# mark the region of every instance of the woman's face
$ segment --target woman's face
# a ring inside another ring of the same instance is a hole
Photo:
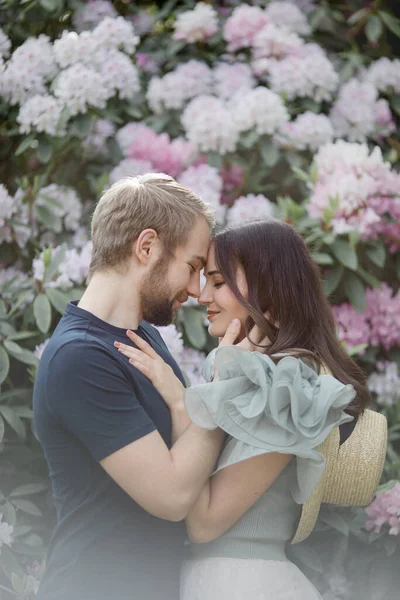
[[[238,318],[242,325],[242,330],[249,313],[239,302],[229,287],[225,284],[224,280],[215,263],[214,252],[214,245],[212,244],[209,251],[206,265],[204,271],[206,278],[206,283],[200,294],[199,303],[207,306],[207,313],[210,324],[208,330],[211,335],[215,337],[223,337],[229,325],[234,318]],[[237,272],[237,285],[243,297],[247,300],[248,293],[246,281],[243,270],[240,266]]]

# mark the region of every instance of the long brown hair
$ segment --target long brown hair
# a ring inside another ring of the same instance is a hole
[[[269,356],[284,352],[304,357],[308,361],[316,361],[319,369],[323,364],[341,383],[354,385],[357,395],[347,409],[353,414],[361,414],[370,402],[370,396],[366,383],[366,375],[347,353],[338,340],[332,311],[324,292],[319,270],[300,234],[289,224],[272,219],[247,223],[242,226],[217,233],[214,238],[216,264],[226,283],[249,314],[245,327],[247,337],[254,324],[258,325],[263,335],[268,337],[270,344],[266,350]],[[243,297],[238,288],[236,278],[238,265],[243,267],[248,287],[248,301]]]

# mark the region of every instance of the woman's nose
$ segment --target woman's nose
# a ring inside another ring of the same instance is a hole
[[[211,301],[210,295],[207,290],[207,284],[201,291],[201,292],[198,298],[198,302],[203,305],[206,305],[210,303]]]

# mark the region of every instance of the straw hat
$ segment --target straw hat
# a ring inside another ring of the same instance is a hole
[[[339,427],[334,428],[327,438],[317,449],[325,456],[326,464],[323,476],[302,508],[301,516],[296,533],[291,543],[294,544],[302,541],[309,536],[315,525],[319,514],[321,503],[352,506],[366,506],[372,501],[382,474],[386,454],[387,436],[387,420],[382,414],[367,409],[358,419],[353,431],[344,443],[340,445],[340,434]]]

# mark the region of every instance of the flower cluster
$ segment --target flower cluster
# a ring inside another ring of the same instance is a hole
[[[274,216],[274,205],[271,201],[261,194],[256,195],[252,194],[247,194],[249,195],[237,198],[233,206],[228,210],[227,217],[227,225],[232,226],[239,225],[248,221],[257,220],[272,217]]]
[[[384,525],[389,526],[389,535],[400,535],[400,483],[396,483],[388,490],[379,492],[373,502],[365,509],[369,518],[364,527],[369,531],[373,530],[375,533],[379,533]]]
[[[92,125],[91,130],[87,138],[83,141],[82,146],[89,155],[94,156],[107,156],[107,150],[106,143],[107,139],[114,136],[116,130],[115,125],[106,119],[97,119]]]
[[[51,281],[45,281],[45,272],[44,251],[42,251],[38,258],[34,259],[32,264],[33,276],[34,280],[43,283],[43,287],[56,288],[66,290],[71,288],[75,285],[83,285],[88,275],[91,257],[91,253],[92,247],[91,242],[87,242],[82,248],[80,252],[74,248],[66,250],[65,256],[58,268],[57,272]],[[52,250],[53,255],[58,251],[57,247]]]
[[[160,334],[174,359],[179,362],[184,348],[182,332],[178,331],[175,325],[172,324],[167,326],[157,326],[156,328]]]
[[[20,46],[16,48],[11,57],[5,65],[3,72],[0,72],[0,95],[4,97],[11,105],[20,104],[26,101],[33,95],[46,93],[46,86],[47,82],[54,78],[58,71],[51,42],[49,37],[45,35],[41,35],[36,38],[29,38]]]
[[[222,155],[235,150],[239,139],[239,130],[237,125],[234,121],[226,103],[222,100],[210,95],[202,95],[197,97],[189,103],[182,114],[181,121],[188,139],[199,150],[203,152],[217,152]]]
[[[386,57],[384,57],[372,63],[368,69],[366,75],[366,80],[373,84],[379,91],[390,94],[400,94],[400,60],[398,59],[391,60]]]
[[[378,362],[376,366],[377,370],[368,377],[368,387],[370,391],[376,394],[378,404],[385,406],[392,406],[396,404],[400,394],[400,375],[397,363],[393,362]]]
[[[353,307],[346,303],[332,307],[338,327],[339,340],[343,342],[349,349],[364,344],[383,347],[387,350],[400,345],[400,290],[395,295],[385,282],[379,289],[366,289],[366,309],[361,315]]]
[[[368,82],[359,82],[353,79],[341,87],[336,101],[333,105],[330,113],[330,117],[334,127],[336,137],[342,137],[346,138],[350,141],[364,142],[368,137],[376,137],[380,135],[386,136],[395,130],[395,126],[388,102],[383,99],[378,99],[378,91],[376,87]]]
[[[239,132],[242,132],[254,129],[259,134],[273,134],[278,130],[289,120],[289,116],[280,96],[267,88],[261,86],[243,93],[237,94],[232,100],[231,107],[232,117],[237,126]]]
[[[175,25],[175,32],[173,37],[178,40],[184,40],[189,43],[207,40],[214,35],[218,30],[218,18],[217,13],[213,7],[203,2],[198,2],[193,10],[183,12],[178,15]]]
[[[366,239],[375,239],[379,234],[390,239],[394,249],[400,245],[400,226],[396,216],[400,214],[399,199],[400,175],[392,169],[390,164],[383,161],[381,150],[376,146],[370,154],[367,145],[346,142],[340,140],[332,144],[328,144],[321,147],[315,157],[315,164],[317,175],[307,209],[311,217],[330,221],[334,233],[346,233],[354,229],[360,231]]]
[[[20,133],[28,133],[33,130],[51,135],[64,135],[65,131],[57,126],[64,108],[70,117],[85,112],[91,107],[103,109],[110,98],[117,94],[123,99],[132,100],[140,89],[138,70],[129,57],[134,53],[139,39],[135,34],[132,24],[123,18],[106,16],[93,30],[80,33],[64,31],[62,35],[52,43],[47,36],[41,35],[36,39],[30,38],[16,49],[0,74],[0,84],[1,94],[9,103],[21,105],[17,120],[20,124]]]
[[[285,123],[280,129],[279,133],[275,137],[276,142],[281,146],[290,149],[317,151],[319,147],[332,142],[334,135],[333,127],[329,118],[325,115],[306,111],[298,116],[296,119],[289,123]]]
[[[156,328],[159,332],[173,357],[176,361],[192,385],[205,382],[201,373],[205,358],[205,354],[194,349],[184,347],[182,334],[178,330],[175,325],[171,324],[171,325],[162,327],[162,326]]]
[[[73,22],[75,29],[79,32],[90,29],[92,29],[100,23],[104,18],[109,17],[114,18],[119,16],[112,3],[106,0],[90,0],[87,4],[82,5],[73,15]]]
[[[190,167],[180,175],[179,182],[183,185],[189,188],[204,200],[212,205],[216,212],[216,220],[223,223],[225,216],[227,207],[221,204],[221,197],[223,185],[223,181],[217,169],[206,164],[199,165]]]
[[[13,541],[13,530],[14,530],[13,526],[6,522],[7,521],[2,521],[4,515],[0,514],[0,550],[3,545],[11,546],[11,545]]]
[[[48,224],[48,228],[56,233],[60,233],[63,227],[69,231],[75,231],[78,229],[82,215],[82,204],[76,192],[73,188],[63,186],[59,186],[54,183],[40,189],[34,203],[34,208],[36,212],[42,207],[49,211],[52,217],[52,221]]]
[[[157,115],[166,109],[180,110],[187,101],[200,95],[209,93],[212,88],[212,70],[204,63],[194,59],[179,65],[172,71],[161,77],[153,77],[150,81],[146,95],[150,107]]]
[[[181,173],[194,156],[195,150],[191,143],[180,137],[173,140],[166,133],[158,134],[152,129],[140,123],[128,123],[117,132],[116,138],[126,159],[117,167],[119,173],[123,173],[122,177],[129,174],[136,175],[150,171],[165,172],[176,178]],[[116,172],[114,168],[112,180],[117,180]]]
[[[3,242],[9,243],[16,242],[19,247],[23,248],[28,240],[34,232],[30,223],[28,207],[23,201],[23,194],[22,190],[18,190],[16,194],[12,197],[4,185],[0,184],[0,244]]]

